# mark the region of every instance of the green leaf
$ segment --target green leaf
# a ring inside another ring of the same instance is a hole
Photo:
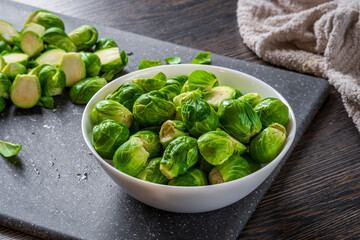
[[[161,61],[159,60],[155,61],[144,59],[142,59],[140,63],[138,68],[139,70],[148,68],[162,65]]]
[[[180,58],[182,57],[164,57],[164,59],[167,63],[171,65],[174,64],[180,64],[182,59]]]
[[[191,64],[210,64],[211,60],[211,52],[199,52],[196,56],[190,63]]]
[[[0,140],[0,154],[4,156],[5,157],[11,157],[16,155],[21,149],[22,145],[13,144],[8,142],[5,142]]]

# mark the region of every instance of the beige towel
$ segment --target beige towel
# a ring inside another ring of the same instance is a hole
[[[314,75],[325,78],[340,92],[346,109],[360,133],[360,0],[336,0],[332,1],[318,0],[238,0],[237,16],[240,33],[246,45],[251,49],[261,58],[273,64],[297,71]]]

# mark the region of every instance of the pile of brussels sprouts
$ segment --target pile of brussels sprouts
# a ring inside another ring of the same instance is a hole
[[[80,26],[69,33],[65,33],[64,23],[60,18],[50,12],[43,10],[32,12],[25,22],[23,29],[19,32],[8,22],[0,20],[0,113],[5,109],[7,99],[11,100],[14,105],[21,108],[30,108],[38,105],[50,108],[54,107],[54,96],[61,94],[65,87],[71,87],[70,94],[70,101],[79,104],[84,104],[117,73],[124,69],[128,61],[126,51],[120,51],[116,43],[111,38],[105,38],[98,40],[98,32],[93,26],[87,25]]]
[[[202,70],[195,70],[189,76],[183,75],[168,79],[164,73],[160,72],[151,78],[145,79],[133,79],[129,82],[121,85],[112,93],[95,105],[92,111],[92,120],[94,125],[92,138],[94,147],[98,154],[104,158],[112,161],[115,168],[129,175],[149,182],[179,186],[200,186],[228,182],[245,176],[260,169],[262,165],[271,162],[281,151],[286,139],[286,130],[284,126],[288,120],[288,107],[277,98],[262,98],[258,93],[249,93],[244,95],[238,90],[228,86],[220,86],[217,78],[213,73]]]

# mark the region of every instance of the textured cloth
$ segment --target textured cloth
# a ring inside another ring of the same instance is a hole
[[[332,1],[318,0],[238,0],[237,16],[240,33],[246,45],[251,49],[261,58],[270,63],[293,70],[314,75],[325,78],[330,82],[341,95],[346,109],[360,133],[360,0],[336,0]]]

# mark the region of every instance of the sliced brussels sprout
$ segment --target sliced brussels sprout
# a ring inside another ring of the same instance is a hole
[[[66,77],[64,72],[51,65],[45,64],[44,64],[32,69],[29,73],[29,74],[36,75],[38,76],[42,89],[42,95],[45,96],[53,96],[60,95],[65,87]]]
[[[180,94],[180,90],[179,86],[174,84],[175,85],[169,85],[164,87],[159,90],[159,92],[165,93],[167,96],[170,102],[175,96],[176,96]]]
[[[198,92],[192,92],[186,96],[181,102],[181,112],[182,118],[187,127],[187,128],[191,135],[198,137],[207,132],[216,130],[219,125],[219,119],[214,109],[210,107],[210,106],[202,97]]]
[[[76,52],[77,50],[76,46],[65,32],[61,29],[57,27],[53,27],[46,29],[46,30],[43,34],[42,38],[44,42],[56,48],[59,48],[64,50],[67,52]]]
[[[163,63],[159,60],[152,60],[142,59],[139,64],[138,68],[139,70],[148,68],[157,66],[161,66],[162,64]]]
[[[95,45],[98,39],[98,33],[95,27],[94,27],[90,25],[83,25],[74,30],[68,35],[71,40],[73,41],[76,46],[78,50],[84,50],[89,49]]]
[[[209,175],[209,180],[211,184],[217,184],[225,182],[229,182],[243,177],[248,175],[252,173],[251,169],[246,159],[238,155],[232,155],[229,159],[222,164],[220,165],[215,166],[211,171]]]
[[[86,71],[86,76],[89,77],[94,77],[98,75],[100,71],[101,67],[101,63],[99,58],[96,54],[88,52],[81,52],[81,57],[85,65]]]
[[[113,161],[115,168],[133,177],[138,176],[141,171],[145,165],[149,157],[149,153],[145,149],[141,140],[137,138],[131,138],[119,147],[116,151],[113,157]]]
[[[69,95],[70,99],[73,103],[80,104],[85,104],[89,102],[89,101],[92,97],[97,92],[108,83],[107,82],[104,78],[97,77],[93,77],[91,78],[87,78],[78,82],[74,85],[71,87]]]
[[[160,164],[160,162],[162,158],[151,158],[153,159],[149,159],[148,161],[137,177],[138,178],[142,180],[154,183],[162,184],[166,184],[168,180],[162,173],[159,168]]]
[[[249,151],[253,160],[260,163],[268,163],[272,161],[281,151],[285,142],[286,138],[286,128],[282,125],[277,123],[273,123],[266,128],[252,140],[250,144]]]
[[[203,70],[194,70],[189,76],[188,81],[189,89],[191,90],[195,90],[199,89],[202,91],[209,92],[214,87],[219,85],[218,79],[217,78],[213,73]]]
[[[25,66],[26,68],[28,65],[29,57],[30,56],[24,53],[7,53],[2,56],[5,61],[7,64],[14,63],[19,63]]]
[[[61,29],[64,30],[64,24],[61,19],[52,13],[48,11],[44,10],[38,10],[29,15],[29,16],[25,22],[25,25],[32,23],[36,23],[43,26],[47,29],[52,27],[56,27]]]
[[[201,170],[207,175],[209,174],[214,167],[214,166],[204,159],[200,153],[199,155],[199,159],[195,166],[195,168],[197,168]]]
[[[221,102],[218,111],[218,115],[223,128],[230,134],[238,140],[243,143],[248,143],[251,137],[259,133],[262,127],[261,122],[259,118],[253,109],[250,104],[245,101],[241,100],[230,99],[226,99]]]
[[[11,85],[11,81],[9,80],[5,74],[0,72],[0,97],[5,98],[7,99],[9,96],[10,89]]]
[[[120,54],[119,49],[120,48],[115,47],[111,48],[102,49],[95,51],[95,53],[100,59],[101,63],[101,72],[103,72],[102,78],[103,76],[108,82],[112,79],[114,75],[122,71],[126,66],[128,62],[128,58],[126,53],[123,49]]]
[[[112,119],[116,121],[125,124],[129,129],[132,123],[133,115],[126,107],[115,101],[111,100],[102,100],[95,105],[92,111],[92,120],[94,124],[95,125],[96,125],[107,119]]]
[[[135,102],[133,107],[133,111],[134,117],[139,123],[141,127],[153,126],[157,126],[162,125],[162,123],[169,119],[171,119],[175,112],[175,107],[173,103],[167,101],[167,96],[159,91],[151,91],[151,92],[141,95]]]
[[[250,167],[250,169],[252,173],[257,171],[257,170],[261,169],[261,164],[253,160],[250,154],[249,153],[245,153],[241,155],[244,159],[245,158],[248,163]]]
[[[10,91],[10,96],[11,100],[15,106],[22,108],[30,108],[36,105],[39,100],[41,96],[41,87],[40,82],[37,76],[33,75],[17,75],[13,83],[12,84]]]
[[[39,106],[51,109],[55,108],[54,107],[54,101],[53,97],[49,96],[41,96],[39,100],[36,105]]]
[[[200,153],[204,159],[213,165],[219,165],[224,163],[228,158],[234,154],[240,154],[244,153],[247,149],[247,147],[236,140],[230,137],[230,135],[223,131],[211,131],[202,135],[198,140],[198,146]]]
[[[118,102],[127,108],[131,111],[132,111],[134,103],[138,97],[139,98],[144,92],[140,85],[130,82],[121,85],[112,93],[105,98],[107,99],[114,100]]]
[[[45,28],[42,26],[38,24],[34,23],[29,23],[31,24],[26,25],[24,29],[21,31],[20,42],[20,46],[23,52],[27,54],[31,57],[39,54],[43,51],[44,47],[44,44],[42,38],[41,38],[43,33],[45,32]]]
[[[259,116],[264,128],[272,124],[273,123],[278,123],[285,126],[288,120],[289,111],[287,106],[280,100],[276,98],[266,98],[256,105],[254,109],[258,116]]]
[[[5,157],[12,157],[14,156],[21,150],[22,146],[22,145],[15,144],[3,141],[0,140],[0,154],[4,156]]]
[[[76,83],[80,81],[85,78],[86,78],[86,67],[83,60],[82,61],[81,54],[79,53],[64,53],[62,57],[59,68],[60,70],[64,71],[64,72],[66,76],[66,86],[69,87],[73,86]]]
[[[0,54],[3,54],[5,52],[10,52],[12,51],[11,46],[4,41],[0,40]]]
[[[14,38],[18,38],[20,37],[19,33],[12,24],[2,20],[0,20],[0,40],[2,40],[6,42],[7,44],[14,45]]]
[[[213,87],[210,92],[206,93],[204,96],[205,101],[212,107],[216,110],[217,110],[222,100],[227,99],[234,99],[236,96],[236,89],[233,88],[228,86],[216,86],[218,87]]]
[[[4,73],[10,81],[13,81],[17,75],[22,74],[26,74],[27,72],[27,68],[23,65],[19,63],[8,63],[10,64],[6,64],[4,68],[2,69],[2,73]]]
[[[142,130],[132,135],[130,138],[136,138],[142,141],[143,142],[143,146],[148,153],[150,158],[157,157],[161,156],[162,152],[162,146],[160,142],[160,139],[158,134],[151,131]]]
[[[167,147],[164,152],[163,157],[160,163],[160,169],[163,174],[169,179],[176,177],[185,173],[189,169],[197,163],[199,156],[199,152],[197,146],[197,141],[195,138],[187,136],[180,136],[171,142]]]
[[[115,152],[121,145],[127,141],[130,135],[129,129],[123,124],[115,121],[111,119],[106,119],[99,124],[94,126],[93,130],[93,134],[92,138],[94,147],[98,154],[102,157],[106,159],[112,159]]]
[[[210,64],[211,60],[211,52],[199,52],[195,57],[190,63],[191,64]]]
[[[164,59],[168,64],[172,65],[176,64],[180,64],[181,62],[181,57],[164,57]]]
[[[48,64],[56,66],[60,65],[62,57],[62,56],[67,52],[62,49],[51,49],[43,53],[32,62],[33,65],[36,66],[44,64]]]
[[[254,108],[262,99],[261,95],[257,93],[250,93],[246,94],[238,98],[238,99],[243,100],[247,102]]]
[[[99,40],[96,45],[95,50],[95,51],[103,49],[114,48],[116,47],[117,49],[118,46],[115,41],[109,38],[103,38]]]
[[[208,182],[207,177],[203,171],[199,169],[194,168],[189,170],[186,173],[173,179],[169,181],[168,185],[177,186],[187,186],[191,187],[196,186],[204,186],[208,184]]]
[[[140,85],[145,92],[149,92],[154,90],[158,90],[164,87],[166,83],[167,79],[166,75],[161,72],[160,72],[153,77],[148,79],[132,79],[132,82],[137,84]]]
[[[181,93],[185,93],[190,91],[188,80],[184,83],[184,84],[182,88],[181,89]]]
[[[172,141],[176,138],[180,136],[185,136],[189,135],[186,128],[185,123],[182,122],[177,120],[166,120],[162,125],[160,131],[160,141],[164,148],[166,148],[169,144]]]

